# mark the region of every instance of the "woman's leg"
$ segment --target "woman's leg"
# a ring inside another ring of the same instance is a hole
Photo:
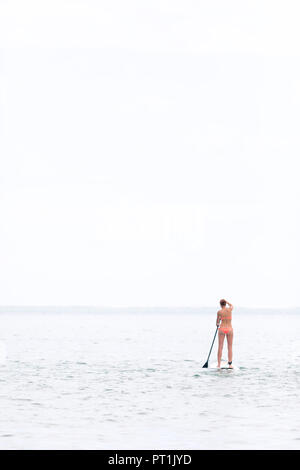
[[[228,354],[228,361],[229,363],[232,362],[233,353],[232,353],[233,335],[233,329],[231,332],[227,334],[227,338]]]
[[[217,367],[219,368],[220,366],[222,354],[224,340],[225,338],[225,334],[219,331],[218,336],[219,345],[218,348],[218,356],[217,354],[218,363]]]

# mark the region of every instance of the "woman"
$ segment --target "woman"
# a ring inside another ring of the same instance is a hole
[[[227,337],[228,355],[228,362],[229,368],[233,368],[232,365],[232,353],[233,333],[233,329],[231,324],[233,307],[230,303],[223,299],[221,299],[220,302],[221,309],[217,313],[217,318],[216,325],[219,329],[218,334],[219,345],[218,350],[218,363],[217,367],[220,368],[221,363],[221,359],[223,347],[225,336]],[[225,307],[227,303],[228,307]]]

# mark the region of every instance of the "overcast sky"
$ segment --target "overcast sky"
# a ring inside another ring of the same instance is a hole
[[[214,306],[222,296],[238,306],[273,306],[286,307],[299,305],[299,221],[300,37],[298,1],[105,0],[0,1],[0,305],[194,306]]]

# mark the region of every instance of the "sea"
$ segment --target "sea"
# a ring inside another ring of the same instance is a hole
[[[233,313],[233,370],[216,370],[217,338],[213,348],[208,368],[203,368],[215,333],[216,312],[212,309],[139,309],[41,308],[11,309],[2,307],[0,313],[0,449],[225,449],[300,449],[300,310],[235,309]],[[227,347],[225,343],[222,357],[227,361]]]

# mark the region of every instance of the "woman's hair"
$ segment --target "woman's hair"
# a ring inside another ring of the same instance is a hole
[[[221,307],[225,307],[226,305],[226,301],[223,299],[221,299],[220,302]]]

